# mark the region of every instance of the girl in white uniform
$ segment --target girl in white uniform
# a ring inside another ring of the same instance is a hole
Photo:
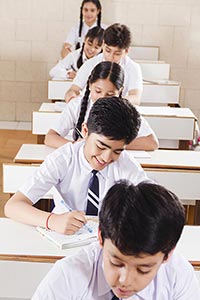
[[[102,24],[101,23],[101,4],[99,0],[83,0],[80,9],[80,22],[72,28],[67,37],[63,45],[63,47],[61,51],[61,57],[63,58],[67,55],[73,50],[71,49],[77,49],[81,47],[84,41],[85,35],[87,34],[88,30],[95,26],[99,26],[105,28],[106,26]]]
[[[78,49],[73,51],[63,59],[58,62],[50,71],[49,74],[53,80],[59,80],[74,79],[75,76],[77,71],[82,65],[85,61],[97,55],[102,51],[103,35],[104,30],[100,27],[96,26],[91,29],[88,32],[85,37],[85,40],[81,48]]]
[[[52,147],[57,148],[64,144],[68,142],[72,142],[72,139],[66,138],[70,130],[77,128],[81,131],[83,122],[87,120],[89,112],[93,104],[98,98],[112,96],[121,96],[123,88],[124,80],[124,73],[122,69],[119,64],[111,62],[105,61],[100,63],[94,68],[89,77],[87,84],[86,90],[83,98],[80,96],[74,100],[69,102],[66,106],[61,116],[58,124],[54,128],[50,129],[45,138],[45,144]],[[142,120],[139,132],[137,138],[127,145],[127,149],[144,150],[155,150],[158,146],[158,141],[153,131],[150,127],[148,123],[142,117]],[[74,134],[75,141],[78,137]]]

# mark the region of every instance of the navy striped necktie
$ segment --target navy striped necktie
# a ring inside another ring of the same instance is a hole
[[[120,300],[118,297],[114,295],[111,300]]]
[[[92,172],[92,177],[91,177],[89,182],[88,189],[87,202],[86,215],[98,215],[99,203],[99,181],[97,175],[96,175],[98,171],[94,170]]]

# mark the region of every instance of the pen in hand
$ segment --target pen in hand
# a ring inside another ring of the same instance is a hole
[[[69,211],[70,213],[72,210],[73,209],[69,207],[64,200],[59,201],[62,203],[60,204],[63,204]],[[92,233],[93,232],[92,227],[91,229],[88,225],[84,224],[83,226],[87,229],[89,233]]]

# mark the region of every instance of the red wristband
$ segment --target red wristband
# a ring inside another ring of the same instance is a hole
[[[55,213],[50,213],[47,218],[46,221],[46,229],[50,230],[49,225],[49,223],[48,225],[50,217]]]

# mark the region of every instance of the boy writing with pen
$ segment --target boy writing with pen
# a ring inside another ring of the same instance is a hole
[[[73,234],[78,230],[86,223],[86,219],[85,215],[97,215],[101,206],[102,200],[108,189],[117,181],[121,179],[127,179],[136,184],[148,178],[139,164],[134,160],[129,158],[128,154],[124,151],[127,144],[131,142],[137,135],[140,125],[140,115],[128,100],[116,97],[105,97],[96,101],[92,107],[85,128],[87,132],[85,139],[74,143],[68,143],[59,148],[47,157],[43,163],[33,176],[9,199],[5,206],[5,215],[17,221],[36,226],[42,226],[61,233],[68,234]],[[55,207],[53,213],[42,211],[32,206],[50,190],[52,186],[55,186],[62,198],[73,211],[67,213],[61,203],[55,199]]]
[[[57,261],[53,267],[41,282],[31,300],[118,300],[126,299],[133,300],[200,300],[200,288],[192,266],[184,257],[177,252],[175,248],[181,234],[185,220],[184,208],[176,195],[159,185],[146,182],[142,182],[136,186],[127,181],[120,181],[110,188],[105,197],[99,215],[99,241],[93,243],[74,254]]]

